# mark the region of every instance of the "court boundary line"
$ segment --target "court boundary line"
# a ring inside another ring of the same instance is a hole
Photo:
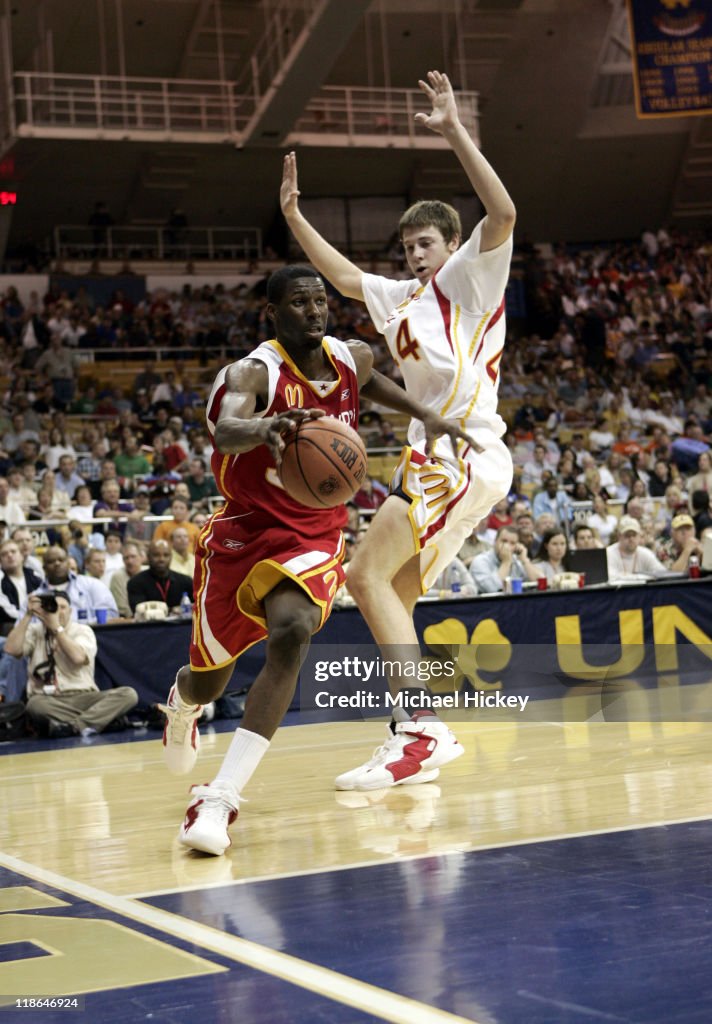
[[[393,1024],[478,1024],[472,1020],[378,987],[331,969],[267,947],[144,903],[137,903],[130,897],[115,895],[0,851],[0,867],[55,888],[88,903],[98,905],[118,915],[241,964],[312,992],[331,1001],[348,1006]]]
[[[133,893],[122,898],[136,900],[143,900],[195,891],[289,879],[349,870],[404,863],[428,859],[519,847],[534,844],[586,838],[596,836],[701,822],[712,821],[712,813],[698,816],[619,826],[539,837],[535,837],[470,847],[465,849],[453,849],[400,856],[396,859],[374,859],[354,862],[330,867],[307,869],[299,871],[212,882],[140,893]]]

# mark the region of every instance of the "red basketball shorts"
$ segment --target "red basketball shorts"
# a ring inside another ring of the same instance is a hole
[[[207,522],[197,543],[194,582],[195,603],[190,653],[190,668],[199,671],[223,666],[235,660],[242,652],[267,635],[263,598],[280,582],[288,578],[303,589],[320,611],[319,630],[329,616],[335,595],[346,578],[341,564],[344,548],[341,530],[331,531],[317,539],[302,538],[286,527],[246,528],[240,520],[251,517],[230,517],[228,508],[222,508]]]

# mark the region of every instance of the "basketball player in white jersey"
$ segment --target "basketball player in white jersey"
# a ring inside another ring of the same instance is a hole
[[[449,205],[437,201],[416,203],[400,218],[400,236],[414,280],[397,281],[363,272],[328,243],[299,212],[296,158],[292,152],[285,157],[280,198],[287,224],[315,267],[345,296],[365,301],[377,329],[383,333],[409,393],[468,433],[476,444],[459,443],[455,451],[447,439],[439,439],[428,455],[421,426],[412,420],[406,446],[391,483],[391,493],[376,515],[348,570],[348,586],[379,646],[402,663],[411,661],[419,643],[412,618],[415,602],[453,558],[472,529],[510,489],[512,460],[501,438],[506,428],[497,411],[498,370],[505,338],[504,295],[510,267],[515,206],[497,175],[476,147],[460,119],[453,90],[447,76],[434,70],[418,83],[432,105],[431,113],[416,113],[416,121],[447,139],[485,209],[485,216],[462,246],[459,214]],[[392,693],[403,692],[404,708],[396,708],[388,739],[367,763],[336,778],[338,789],[366,789],[431,781],[439,774],[439,768],[464,752],[451,731],[431,713],[406,709],[425,703],[404,672],[389,679]]]

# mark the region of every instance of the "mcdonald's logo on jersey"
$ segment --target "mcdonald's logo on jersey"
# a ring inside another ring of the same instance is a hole
[[[420,472],[420,479],[426,499],[425,503],[427,508],[431,508],[444,500],[448,497],[450,490],[449,477],[445,474],[434,472]]]
[[[302,388],[300,384],[287,384],[285,387],[285,401],[289,407],[303,408],[304,404],[304,398]]]

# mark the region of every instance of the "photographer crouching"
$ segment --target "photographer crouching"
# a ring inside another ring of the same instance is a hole
[[[97,646],[95,634],[89,626],[72,620],[70,600],[62,590],[47,593],[30,595],[26,612],[19,620],[6,639],[5,652],[13,657],[28,657],[27,714],[38,734],[56,738],[78,735],[86,737],[99,733],[111,722],[124,715],[138,703],[138,694],[129,686],[99,691],[94,679],[94,668]]]

